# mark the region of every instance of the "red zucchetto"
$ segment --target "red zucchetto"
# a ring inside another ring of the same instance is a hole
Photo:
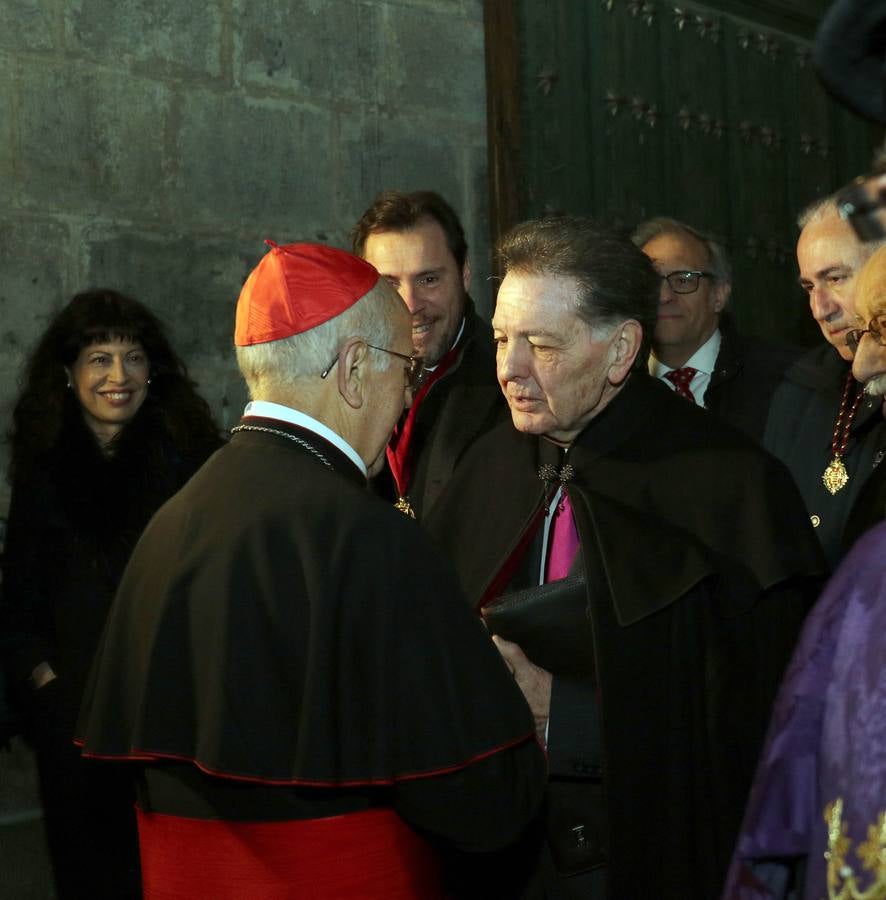
[[[234,341],[236,346],[246,346],[283,339],[309,330],[341,314],[374,287],[380,277],[375,268],[365,261],[341,250],[322,245],[303,243],[280,245],[268,240],[271,249],[250,274],[240,294],[237,305]]]

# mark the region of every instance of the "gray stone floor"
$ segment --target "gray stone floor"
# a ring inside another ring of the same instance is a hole
[[[13,739],[10,750],[0,750],[0,900],[53,900],[54,894],[44,838],[41,813],[37,790],[35,769],[31,753],[21,739]]]

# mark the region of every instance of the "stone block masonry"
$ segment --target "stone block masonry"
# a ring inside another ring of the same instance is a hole
[[[477,305],[489,312],[482,0],[204,0],[0,0],[0,422],[6,431],[22,361],[51,314],[76,291],[95,286],[118,287],[151,305],[169,325],[177,346],[224,426],[234,425],[245,397],[235,366],[231,340],[234,303],[245,275],[264,251],[262,239],[322,241],[345,247],[353,222],[381,188],[434,188],[445,195],[462,216],[471,246]],[[0,515],[9,495],[5,480],[0,487]],[[5,471],[9,451],[0,445],[0,466]]]
[[[468,0],[0,0],[0,430],[6,433],[23,361],[52,314],[77,291],[102,285],[122,290],[147,303],[167,324],[177,347],[224,428],[234,426],[247,397],[235,365],[232,343],[234,305],[243,280],[264,251],[263,239],[323,241],[344,248],[355,220],[379,190],[433,188],[443,193],[462,215],[473,254],[477,302],[485,310],[489,269],[482,1]],[[20,741],[12,754],[0,752],[0,895],[20,898],[51,896],[30,755]],[[0,516],[5,515],[9,484],[0,477]],[[0,442],[0,468],[5,476],[9,448]]]

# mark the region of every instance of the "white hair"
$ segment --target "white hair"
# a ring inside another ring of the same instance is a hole
[[[329,366],[348,339],[358,336],[368,344],[387,348],[392,341],[394,332],[392,310],[403,301],[385,280],[379,279],[376,285],[365,295],[338,316],[307,331],[280,340],[247,346],[236,346],[237,362],[252,397],[257,398],[269,388],[292,388],[299,379],[309,376],[318,376]],[[373,366],[376,370],[385,371],[390,364],[390,354],[374,354]]]
[[[836,193],[814,201],[802,210],[797,219],[797,223],[801,231],[811,224],[817,224],[831,216],[835,216],[841,219],[839,206],[836,200]],[[872,241],[863,241],[858,237],[860,260],[859,265],[863,264],[874,252],[886,245],[886,238]]]
[[[886,396],[886,373],[876,376],[867,381],[864,386],[864,391],[868,396],[881,398]]]

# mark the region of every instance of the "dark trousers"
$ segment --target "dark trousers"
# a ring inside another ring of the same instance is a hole
[[[545,847],[542,852],[530,883],[521,896],[521,900],[606,900],[606,869],[602,867],[578,874],[568,876],[562,875],[556,870],[549,849]]]
[[[129,767],[125,764],[82,759],[73,741],[73,717],[56,684],[52,681],[33,696],[31,733],[36,756],[47,841],[58,900],[127,900],[141,897],[141,889],[137,833],[134,806],[134,790]]]

